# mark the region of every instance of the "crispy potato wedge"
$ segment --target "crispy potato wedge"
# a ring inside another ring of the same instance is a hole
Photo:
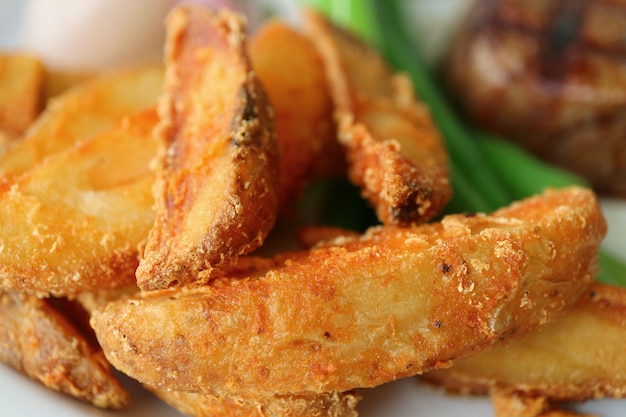
[[[275,417],[308,417],[315,416],[338,417],[358,417],[355,408],[360,398],[356,395],[351,393],[342,394],[338,393],[278,395],[267,398],[220,397],[208,394],[202,394],[177,391],[171,391],[163,389],[150,389],[161,399],[184,414],[193,417],[248,417],[252,416]]]
[[[477,356],[456,362],[450,369],[433,371],[423,376],[426,380],[443,385],[452,390],[475,393],[488,393],[495,386],[531,396],[542,396],[555,400],[586,400],[607,397],[626,398],[626,360],[623,355],[626,344],[626,288],[595,283],[576,305],[561,317],[523,338],[501,347],[495,347]]]
[[[273,111],[247,57],[245,27],[241,16],[227,10],[216,13],[200,6],[183,6],[174,9],[167,18],[166,69],[165,91],[160,100],[159,114],[161,119],[158,130],[159,153],[155,191],[157,218],[149,236],[144,255],[137,271],[137,283],[143,290],[150,290],[206,282],[215,268],[225,266],[258,247],[274,224],[277,212],[278,144],[273,128]]]
[[[43,93],[43,99],[46,104],[51,99],[64,93],[70,89],[86,82],[90,79],[97,77],[98,73],[80,72],[73,72],[54,70],[47,67],[44,72]]]
[[[163,70],[160,65],[123,70],[100,76],[78,85],[49,102],[46,108],[20,140],[14,141],[0,160],[0,175],[14,177],[33,167],[36,163],[53,154],[70,147],[78,141],[106,131],[116,125],[125,116],[154,106],[162,90]]]
[[[130,397],[113,374],[110,366],[99,348],[90,345],[80,332],[58,311],[54,308],[50,299],[39,299],[34,296],[2,290],[0,294],[0,361],[11,366],[47,387],[102,408],[120,409],[130,402]]]
[[[332,158],[341,169],[345,166],[343,153],[339,151],[336,136],[336,128],[333,121],[333,106],[328,89],[325,72],[317,50],[309,38],[280,20],[275,19],[267,22],[251,37],[248,50],[253,67],[266,90],[276,115],[276,132],[280,149],[280,172],[278,196],[279,207],[292,206],[312,177],[317,174],[318,160]]]
[[[43,85],[44,68],[40,60],[33,56],[16,53],[0,53],[0,132],[4,132],[5,136],[15,138],[23,133],[37,117],[41,109],[41,92]]]
[[[134,275],[138,262],[138,246],[145,240],[154,221],[152,186],[155,176],[148,166],[156,153],[152,132],[158,120],[155,108],[125,118],[113,129],[84,141],[41,162],[16,180],[2,182],[0,188],[0,288],[24,291],[41,295],[70,295],[81,291],[114,288],[136,282]]]
[[[218,278],[208,286],[150,292],[129,300],[111,303],[93,313],[91,323],[108,360],[118,369],[145,384],[163,389],[205,393],[222,396],[268,396],[273,394],[343,392],[359,387],[368,387],[450,365],[453,360],[473,355],[508,337],[521,337],[577,301],[597,272],[597,255],[607,227],[594,194],[587,189],[569,188],[526,200],[488,215],[450,215],[438,223],[407,228],[389,226],[374,228],[361,238],[276,257],[277,266],[253,271],[245,278]]]
[[[500,388],[496,387],[491,392],[493,408],[495,417],[598,417],[597,415],[581,414],[561,409],[558,404],[551,403],[546,397],[540,396],[534,396],[517,392],[513,392],[505,388]]]
[[[349,176],[352,182],[361,187],[363,195],[369,200],[382,223],[404,226],[429,220],[443,209],[451,194],[448,170],[448,159],[444,144],[426,108],[415,100],[411,82],[406,76],[393,73],[377,52],[349,33],[334,25],[319,13],[308,10],[305,16],[309,34],[316,44],[324,61],[335,106],[335,114],[339,138],[346,152]]]

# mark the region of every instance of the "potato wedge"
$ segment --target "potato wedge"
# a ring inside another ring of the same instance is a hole
[[[102,408],[118,409],[127,405],[131,399],[113,374],[110,366],[99,348],[90,345],[86,338],[58,311],[53,306],[51,300],[9,291],[0,291],[0,361],[5,363],[50,388]]]
[[[135,282],[134,274],[138,263],[138,246],[145,240],[154,221],[152,186],[155,177],[149,165],[157,150],[151,133],[157,123],[156,110],[152,109],[125,118],[113,129],[82,142],[41,162],[16,180],[2,182],[0,189],[0,288],[23,291],[40,295],[70,295],[81,291],[114,288]]]
[[[349,33],[334,25],[320,14],[309,10],[305,15],[309,34],[316,44],[324,61],[336,110],[335,114],[339,138],[346,152],[349,178],[362,189],[362,194],[370,201],[380,221],[386,224],[405,226],[429,220],[441,211],[449,199],[451,192],[448,170],[448,160],[445,146],[426,108],[415,100],[411,81],[404,75],[394,74],[376,51]]]
[[[600,417],[596,415],[582,414],[563,410],[558,404],[554,404],[546,397],[511,391],[506,388],[494,387],[491,393],[493,408],[495,417]]]
[[[40,60],[33,56],[16,53],[0,53],[0,131],[7,137],[16,138],[24,132],[37,117],[42,107],[41,99],[43,83],[44,68]]]
[[[43,99],[45,103],[54,98],[64,93],[70,89],[86,82],[90,79],[97,77],[98,73],[82,72],[74,72],[54,70],[48,68],[44,71],[43,94]]]
[[[125,116],[154,106],[162,90],[163,70],[161,66],[149,66],[124,70],[99,76],[73,88],[49,102],[47,107],[20,140],[14,141],[0,160],[0,175],[4,176],[15,177],[33,167],[36,163],[53,154],[70,147],[78,141],[106,131],[114,126]]]
[[[252,416],[275,417],[309,417],[314,416],[337,417],[358,417],[355,408],[360,396],[350,393],[341,394],[337,393],[310,394],[278,395],[267,398],[220,397],[208,394],[201,394],[161,389],[150,389],[161,399],[187,416],[196,417],[248,417]]]
[[[112,303],[92,314],[91,323],[108,360],[118,369],[145,384],[164,389],[199,392],[222,396],[269,396],[273,394],[343,392],[359,387],[368,387],[450,365],[453,360],[472,355],[507,337],[521,337],[575,303],[597,273],[598,248],[607,228],[595,195],[587,189],[571,188],[532,198],[490,214],[448,216],[439,223],[410,228],[380,227],[370,230],[363,237],[277,257],[276,266],[251,272],[247,277],[217,279],[209,286],[148,292],[141,297]]]
[[[504,346],[494,348],[474,357],[459,361],[449,369],[436,371],[423,375],[426,380],[443,385],[449,389],[475,393],[489,393],[495,386],[531,396],[541,396],[560,401],[597,399],[605,397],[626,398],[626,360],[623,355],[626,344],[626,288],[611,286],[595,283],[576,305],[561,317],[523,338]]]
[[[321,158],[329,165],[334,162],[341,170],[345,165],[343,153],[339,149],[336,137],[336,128],[333,121],[333,106],[329,91],[323,66],[316,48],[308,37],[280,20],[275,19],[265,22],[250,39],[248,50],[253,67],[266,90],[276,115],[275,127],[280,149],[280,173],[278,195],[279,207],[287,210],[291,209],[307,184],[317,172],[318,162]]]
[[[160,100],[159,114],[161,121],[158,128],[159,152],[155,193],[157,218],[149,236],[144,255],[137,271],[137,283],[143,290],[150,290],[206,282],[215,268],[225,266],[258,247],[274,224],[277,213],[278,145],[273,128],[273,111],[247,57],[245,27],[241,16],[227,10],[216,13],[200,6],[181,6],[173,10],[167,18],[166,71],[165,91]]]

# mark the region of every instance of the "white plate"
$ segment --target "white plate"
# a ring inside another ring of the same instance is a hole
[[[132,381],[122,376],[123,383],[129,390],[133,398],[133,405],[125,411],[115,412],[99,410],[47,389],[4,365],[0,365],[0,416],[22,417],[43,415],[51,417],[115,416],[120,417],[132,416],[171,417],[182,415],[161,402]],[[489,400],[483,397],[446,396],[439,390],[419,383],[416,378],[407,378],[375,389],[359,391],[364,396],[358,408],[361,417],[486,417],[494,415]],[[620,237],[626,235],[626,204],[622,201],[606,201],[605,205],[610,227],[605,246],[626,260],[626,254],[620,246]],[[18,0],[0,0],[0,48],[10,47],[16,42],[20,11],[22,3]],[[588,413],[595,413],[603,417],[622,417],[626,408],[626,400],[604,400],[571,405],[573,409]],[[425,6],[434,5],[434,0],[422,0]]]

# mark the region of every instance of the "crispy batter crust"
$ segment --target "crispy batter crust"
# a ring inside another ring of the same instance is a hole
[[[336,108],[335,113],[339,138],[346,152],[349,176],[352,182],[361,187],[363,195],[370,201],[378,217],[384,224],[405,225],[427,221],[441,211],[451,195],[448,171],[448,158],[444,144],[426,108],[415,100],[411,82],[406,76],[393,73],[377,52],[352,35],[335,26],[319,14],[309,11],[305,15],[311,37],[317,45],[326,67],[331,92]]]
[[[246,55],[244,22],[240,16],[225,10],[215,14],[200,6],[183,6],[173,10],[167,19],[166,70],[165,90],[159,105],[160,124],[157,130],[159,153],[157,161],[155,193],[157,218],[148,240],[143,258],[137,271],[138,284],[144,291],[207,281],[215,267],[226,266],[242,255],[258,247],[274,224],[277,207],[276,186],[278,171],[278,145],[273,129],[273,112]]]
[[[134,274],[138,264],[139,246],[145,240],[154,221],[153,200],[150,189],[155,177],[149,168],[150,161],[157,152],[151,133],[158,120],[155,108],[126,117],[115,128],[81,142],[76,146],[50,156],[13,182],[5,181],[0,186],[0,288],[23,291],[40,295],[71,295],[77,292],[126,286],[134,282]]]
[[[451,390],[475,393],[487,393],[496,387],[532,397],[542,396],[557,400],[586,400],[607,397],[626,398],[626,361],[623,356],[626,343],[626,289],[596,283],[589,289],[575,306],[561,317],[524,338],[501,347],[494,348],[475,357],[459,361],[449,369],[436,371],[424,375],[425,379],[444,386]]]
[[[189,393],[178,391],[172,391],[151,388],[153,392],[164,401],[186,415],[193,417],[251,417],[255,416],[272,417],[309,417],[314,416],[337,417],[357,417],[358,413],[355,409],[360,397],[352,393],[335,393],[284,395],[277,395],[267,398],[242,398],[237,396],[225,397],[220,397],[208,394]]]
[[[90,346],[88,342],[48,300],[39,299],[33,296],[11,292],[0,292],[0,360],[48,387],[99,407],[118,409],[127,405],[131,399],[112,373],[109,365],[101,351]]]
[[[451,364],[453,360],[473,355],[504,338],[522,336],[574,303],[597,272],[598,246],[607,228],[594,194],[584,189],[572,188],[532,198],[489,215],[449,216],[440,223],[410,228],[384,227],[372,229],[362,237],[280,257],[278,266],[246,279],[217,279],[211,286],[149,293],[143,297],[113,303],[94,313],[91,321],[106,356],[115,367],[146,384],[168,389],[227,395],[272,395],[279,393],[345,391],[358,387],[369,387]]]

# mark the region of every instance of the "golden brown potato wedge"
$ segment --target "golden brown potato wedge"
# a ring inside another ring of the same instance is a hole
[[[97,77],[98,73],[61,71],[46,68],[44,72],[43,93],[43,98],[45,104],[51,99],[64,93],[68,90],[93,78]]]
[[[324,61],[336,110],[335,114],[339,138],[345,149],[348,165],[348,173],[352,182],[361,187],[363,195],[370,201],[379,219],[385,224],[400,225],[404,226],[429,220],[443,209],[451,194],[448,171],[448,160],[444,144],[426,108],[415,100],[412,85],[409,79],[403,75],[393,73],[377,52],[349,33],[334,25],[320,14],[309,10],[305,15],[309,33],[316,44]]]
[[[577,301],[597,272],[597,255],[607,227],[594,194],[586,189],[570,188],[535,197],[487,215],[453,215],[438,223],[407,228],[387,226],[372,229],[362,237],[277,257],[277,266],[253,271],[246,277],[217,279],[208,286],[150,292],[134,299],[111,303],[92,315],[91,323],[108,359],[118,369],[145,384],[165,389],[208,393],[213,395],[268,396],[273,394],[343,392],[359,387],[370,387],[451,364],[453,360],[472,355],[507,337],[521,337]]]
[[[555,400],[585,400],[605,397],[626,398],[626,359],[623,352],[626,347],[626,288],[605,285],[595,283],[576,305],[561,317],[523,338],[501,347],[495,347],[477,356],[456,362],[451,368],[426,374],[424,378],[453,390],[476,393],[487,393],[495,386],[531,396],[542,396]]]
[[[4,132],[5,136],[15,138],[22,134],[37,117],[41,109],[41,95],[44,70],[41,61],[33,56],[16,53],[0,53],[0,132]]]
[[[154,221],[152,186],[155,176],[148,166],[156,153],[156,146],[152,138],[152,131],[158,122],[155,108],[125,118],[113,129],[84,141],[41,162],[16,180],[2,182],[0,189],[0,287],[44,295],[69,295],[81,291],[114,288],[135,282],[134,274],[138,263],[138,246],[145,240]]]
[[[280,20],[269,20],[251,38],[248,49],[253,67],[266,90],[276,115],[276,133],[280,148],[279,208],[291,208],[317,170],[318,162],[321,158],[330,165],[329,159],[333,159],[340,169],[344,167],[343,156],[336,139],[336,128],[333,121],[333,106],[328,89],[325,72],[317,50],[309,38]]]
[[[513,392],[505,388],[500,388],[496,387],[491,392],[492,401],[495,417],[599,417],[596,415],[581,414],[561,409],[558,404],[551,403],[546,397],[529,395],[528,393]]]
[[[73,88],[49,102],[47,107],[21,139],[14,141],[0,160],[0,175],[14,177],[26,171],[45,158],[69,147],[81,140],[103,132],[113,127],[125,116],[154,106],[162,90],[163,70],[160,65],[123,70],[97,77]]]
[[[273,417],[309,417],[314,416],[337,417],[357,417],[356,406],[360,398],[356,395],[351,393],[340,394],[340,393],[278,395],[267,398],[220,397],[208,394],[191,393],[161,389],[151,389],[154,393],[164,401],[186,415],[193,417],[250,417],[254,416]]]
[[[245,26],[241,16],[227,10],[216,13],[200,6],[183,6],[174,9],[167,18],[166,68],[165,92],[160,100],[160,122],[158,130],[159,153],[155,191],[157,217],[137,273],[137,283],[143,290],[150,290],[206,282],[214,268],[225,266],[259,246],[275,222],[277,209],[278,145],[273,128],[273,111],[251,66],[246,51]]]
[[[50,388],[102,408],[120,409],[130,402],[129,396],[113,374],[109,364],[99,348],[90,345],[83,335],[58,311],[54,308],[50,299],[39,299],[34,296],[2,290],[0,294],[0,360]]]

